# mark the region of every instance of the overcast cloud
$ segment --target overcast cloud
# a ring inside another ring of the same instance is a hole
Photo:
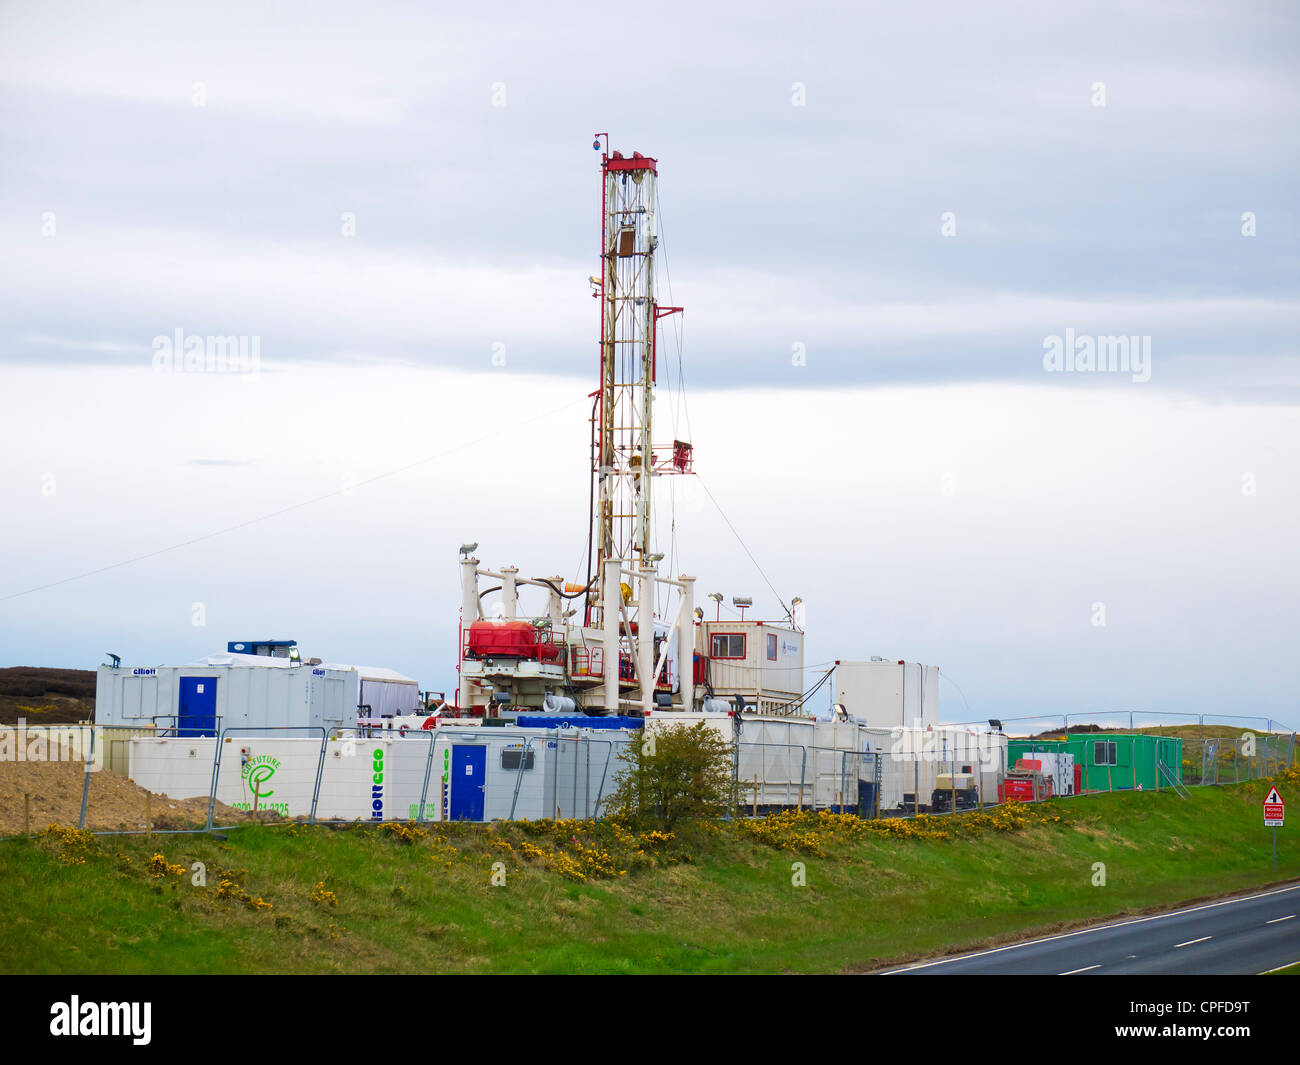
[[[585,535],[585,393],[595,386],[596,318],[586,279],[596,268],[599,186],[593,131],[660,159],[665,297],[688,308],[678,327],[701,471],[780,591],[809,600],[814,661],[885,653],[949,667],[975,710],[1071,711],[1139,707],[1296,718],[1300,412],[1299,19],[1294,4],[1130,3],[600,5],[222,4],[200,12],[169,4],[5,4],[0,11],[0,482],[9,501],[0,533],[0,664],[93,665],[106,648],[154,663],[198,656],[239,637],[310,638],[328,658],[376,660],[441,688],[454,684],[455,545],[477,538],[528,570],[576,569]],[[511,436],[195,546],[33,594],[11,595],[217,530],[553,410],[512,438],[542,448],[552,481],[475,476],[486,454],[508,462]],[[709,505],[681,521],[682,565],[722,591],[759,596],[768,590]],[[258,377],[157,373],[154,339],[183,333],[259,338]],[[1066,335],[1149,337],[1149,375],[1045,373],[1044,343]],[[1088,622],[1095,601],[1113,604],[1104,633]],[[189,624],[193,601],[211,607],[206,630]]]

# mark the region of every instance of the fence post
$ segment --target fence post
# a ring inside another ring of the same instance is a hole
[[[798,796],[798,810],[802,813],[802,805],[806,776],[807,752],[807,745],[801,747],[802,756],[801,759],[801,772]]]
[[[841,773],[842,789],[841,814],[847,813],[847,808],[845,804],[849,797],[853,798],[855,813],[858,809],[857,790],[857,779],[858,775],[857,768],[858,763],[855,757],[855,774],[854,787],[850,791],[848,773],[849,759],[851,752],[844,750],[841,754]]]
[[[212,831],[214,826],[213,821],[222,750],[223,749],[226,729],[218,730],[214,749],[213,768],[209,798],[209,803],[205,830]]]
[[[604,788],[608,769],[614,756],[613,748],[614,744],[613,740],[606,741],[608,748],[606,758],[602,772],[601,780],[598,790],[593,816],[599,816],[599,812],[603,799]],[[640,742],[630,740],[627,742]]]
[[[309,823],[314,825],[316,821],[319,797],[323,775],[323,768],[326,756],[329,730],[321,725],[321,746],[318,758],[318,763],[314,783],[312,800],[309,817]]]
[[[919,816],[919,758],[916,756],[917,752],[913,752],[914,772],[914,817]]]
[[[954,735],[953,745],[951,754],[952,758],[950,769],[951,771],[950,779],[951,795],[951,804],[950,813],[954,814],[957,812],[956,803],[955,772],[956,761],[955,752],[956,743]]]
[[[731,819],[739,816],[738,807],[738,781],[742,720],[738,709],[733,719],[733,743],[731,803],[726,815],[725,819]]]
[[[1205,773],[1205,748],[1204,725],[1204,714],[1198,716],[1199,728],[1199,739],[1202,757],[1202,766],[1200,779],[1199,783],[1204,783]]]
[[[514,821],[525,763],[530,752],[532,740],[530,736],[525,742],[520,752],[520,758],[510,812],[509,820]],[[426,768],[426,781],[425,786],[427,790],[428,768]],[[430,750],[430,764],[432,761],[432,744]]]
[[[90,746],[90,751],[86,758],[79,822],[79,829],[85,829],[88,792],[92,764],[94,759],[95,739],[96,729],[91,725]]]
[[[575,743],[573,765],[573,791],[572,795],[573,801],[572,810],[572,814],[575,819],[579,817],[578,810],[578,772],[580,759],[579,756],[579,745],[584,741],[584,737],[576,736],[574,738]]]
[[[423,823],[427,800],[427,793],[438,733],[436,728],[429,731],[430,739],[426,761],[426,765],[418,811],[417,822]]]
[[[883,756],[877,752],[874,757],[873,771],[875,782],[874,808],[873,813],[875,818],[879,818],[880,812],[880,807],[882,783]]]

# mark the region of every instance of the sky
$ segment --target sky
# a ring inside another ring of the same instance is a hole
[[[760,613],[797,594],[807,603],[809,685],[829,662],[878,655],[940,665],[945,720],[1090,713],[1251,716],[1300,725],[1300,571],[1294,552],[1300,520],[1300,151],[1300,14],[1288,3],[981,4],[560,6],[387,4],[0,4],[0,664],[93,668],[111,650],[129,663],[183,663],[245,638],[297,638],[307,655],[395,667],[437,690],[454,687],[459,543],[479,540],[484,563],[579,577],[586,543],[587,395],[596,385],[597,317],[586,278],[598,270],[599,162],[591,134],[660,160],[660,296],[687,309],[664,334],[671,384],[657,401],[663,442],[687,434],[701,475],[659,486],[659,534],[701,590],[753,596]],[[257,350],[256,371],[179,369],[164,356],[176,334],[242,337]],[[1098,369],[1085,354],[1126,337],[1128,361]]]

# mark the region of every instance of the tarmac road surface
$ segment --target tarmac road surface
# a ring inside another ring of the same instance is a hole
[[[1132,918],[991,949],[903,966],[884,974],[1140,975],[1155,974],[1222,975],[1258,974],[1300,962],[1300,882],[1287,886],[1147,917]]]

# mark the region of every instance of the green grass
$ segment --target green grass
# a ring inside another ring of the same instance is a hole
[[[446,826],[410,844],[370,827],[249,827],[229,832],[227,840],[198,836],[106,837],[85,845],[51,838],[0,840],[0,905],[7,927],[0,941],[0,971],[13,973],[244,972],[708,972],[848,971],[1268,884],[1300,876],[1300,846],[1289,829],[1280,833],[1277,874],[1259,807],[1267,784],[1194,789],[1188,802],[1167,793],[1125,793],[1042,803],[1061,822],[947,840],[871,836],[853,841],[822,837],[824,856],[777,849],[724,825],[714,831],[688,826],[664,852],[687,860],[646,859],[622,876],[574,881],[522,854],[526,841],[548,842],[540,826]],[[189,874],[152,876],[146,867],[155,851],[174,864],[207,863],[207,887],[192,887]],[[271,907],[258,909],[216,895],[222,873]],[[505,861],[506,886],[491,886],[491,865]],[[792,886],[792,862],[806,866],[807,886]],[[338,899],[337,906],[311,898],[319,882]],[[1095,862],[1106,863],[1106,887],[1092,886]]]

